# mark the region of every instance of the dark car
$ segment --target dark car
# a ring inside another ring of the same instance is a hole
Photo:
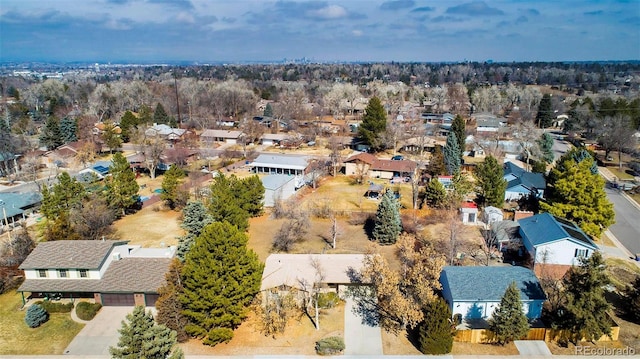
[[[404,156],[400,155],[396,155],[392,157],[391,160],[398,161],[404,160]]]

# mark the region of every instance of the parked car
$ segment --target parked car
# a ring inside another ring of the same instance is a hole
[[[391,160],[398,161],[404,160],[404,156],[400,155],[396,155],[392,157]]]

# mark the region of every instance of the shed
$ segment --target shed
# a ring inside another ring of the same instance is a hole
[[[476,204],[472,202],[466,202],[461,205],[460,209],[462,224],[470,224],[472,225],[477,224],[478,216],[478,208]]]
[[[296,185],[299,180],[298,176],[277,174],[279,175],[268,175],[262,178],[261,180],[265,189],[264,202],[264,207],[273,207],[278,200],[286,200],[295,194],[297,187]]]

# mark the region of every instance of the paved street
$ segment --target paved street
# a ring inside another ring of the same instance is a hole
[[[607,188],[605,190],[609,199],[614,205],[616,215],[615,219],[616,223],[612,225],[609,229],[620,242],[633,254],[640,253],[640,210],[635,206],[617,190]]]

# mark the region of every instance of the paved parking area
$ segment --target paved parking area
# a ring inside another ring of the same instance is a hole
[[[119,335],[118,331],[121,327],[121,323],[125,318],[127,314],[132,312],[135,307],[102,307],[94,319],[88,322],[85,326],[71,342],[64,352],[65,354],[82,356],[93,355],[109,355],[108,347],[117,345]]]

